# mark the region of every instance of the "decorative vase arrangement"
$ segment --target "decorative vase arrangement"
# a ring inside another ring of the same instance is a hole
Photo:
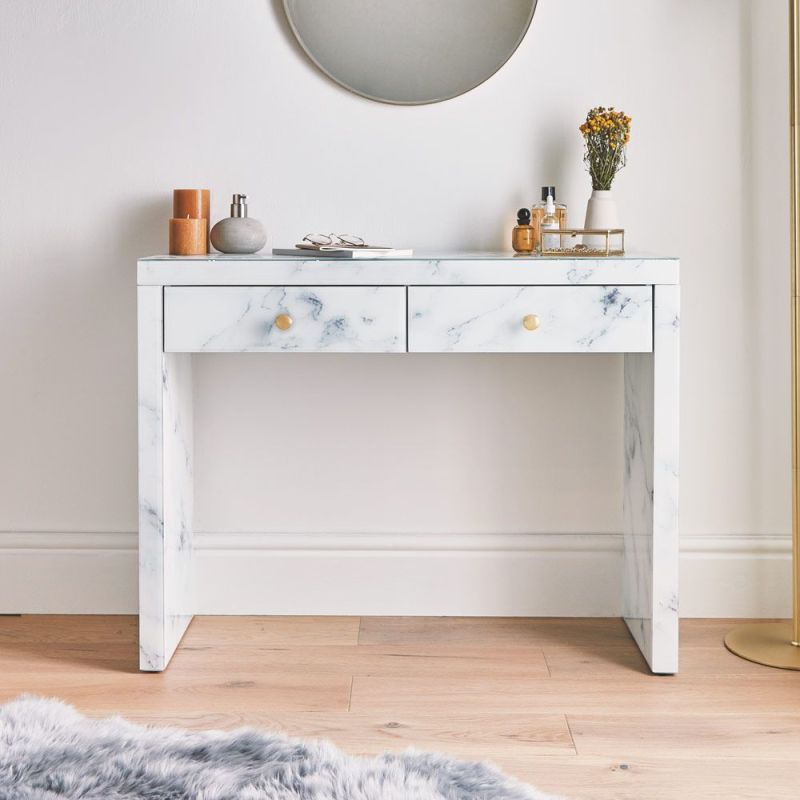
[[[609,229],[621,227],[616,202],[611,189],[612,183],[618,171],[624,167],[626,162],[626,146],[630,140],[631,118],[621,111],[600,106],[590,110],[585,121],[579,128],[584,137],[585,145],[584,161],[592,179],[592,194],[588,202],[584,226],[588,229]],[[602,237],[584,236],[584,244],[591,246],[598,246],[602,244]]]

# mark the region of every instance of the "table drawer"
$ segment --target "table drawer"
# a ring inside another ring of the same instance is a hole
[[[445,286],[445,287],[409,287],[409,352],[647,352],[652,350],[652,288],[648,286],[535,286],[517,287]]]
[[[166,352],[404,352],[406,343],[406,308],[404,287],[174,287],[164,289],[164,339]]]

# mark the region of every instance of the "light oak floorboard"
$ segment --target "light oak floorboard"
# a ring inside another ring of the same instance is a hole
[[[755,621],[747,619],[693,619],[681,621],[681,648],[693,648],[699,646],[722,646],[725,635],[733,628],[740,624],[746,624]],[[759,620],[765,622],[780,620],[765,620]]]
[[[169,669],[160,675],[137,672],[136,617],[0,617],[0,701],[28,692],[59,697],[95,717],[119,712],[134,721],[202,729],[247,726],[284,730],[294,736],[328,738],[351,753],[368,754],[414,746],[470,759],[486,759],[544,790],[574,798],[628,800],[796,798],[797,755],[800,751],[800,673],[776,671],[735,658],[722,647],[722,639],[735,620],[686,620],[681,625],[681,674],[673,677],[651,677],[621,620],[290,617],[199,617],[192,623]]]
[[[524,646],[491,648],[455,645],[360,645],[315,647],[309,646],[293,646],[273,647],[226,644],[220,647],[185,645],[177,651],[170,666],[176,669],[216,669],[227,672],[230,663],[237,663],[241,669],[273,670],[281,672],[391,677],[461,677],[490,676],[516,679],[549,676],[548,667],[541,648]],[[213,651],[214,659],[209,664],[209,655]]]
[[[128,615],[99,615],[95,616],[53,615],[9,615],[0,617],[0,653],[15,643],[56,643],[60,644],[73,643],[85,645],[113,644],[122,641],[135,644],[138,628],[138,620],[136,616]]]
[[[355,645],[358,641],[360,622],[359,617],[323,616],[197,616],[185,634],[182,644],[193,646],[218,646],[225,643],[232,643],[236,645],[251,644],[274,645],[307,645],[317,647],[325,645]]]
[[[704,758],[793,759],[800,755],[800,713],[785,715],[737,713],[734,718],[729,714],[665,714],[654,717],[640,714],[568,715],[569,725],[577,750],[581,755],[614,756],[624,753],[626,757],[645,756],[667,750],[672,757],[691,759],[701,753]]]
[[[493,713],[520,711],[551,713],[681,713],[689,711],[711,713],[791,713],[800,708],[800,676],[785,674],[750,676],[729,676],[724,683],[718,676],[694,678],[690,680],[680,677],[658,677],[632,672],[626,678],[608,677],[601,682],[588,677],[566,678],[533,678],[524,682],[499,678],[483,679],[439,679],[354,677],[351,704],[353,710],[423,709],[434,703],[443,710],[467,707]]]
[[[347,711],[352,680],[347,676],[274,674],[268,672],[244,672],[232,665],[227,676],[199,671],[183,674],[177,671],[154,674],[132,674],[116,671],[107,671],[100,675],[73,670],[70,674],[41,669],[33,674],[29,671],[4,671],[0,683],[0,699],[10,699],[26,692],[61,698],[85,711],[95,710],[100,712],[161,711],[184,713],[196,710],[215,710],[242,713],[258,707],[280,710],[328,710]]]
[[[468,759],[485,759],[487,751],[502,751],[506,756],[521,760],[531,756],[574,755],[575,751],[566,718],[562,715],[507,714],[494,716],[459,713],[443,717],[437,714],[398,715],[362,714],[351,712],[312,712],[298,713],[274,712],[264,709],[238,714],[226,712],[191,712],[178,715],[136,712],[126,715],[128,719],[146,724],[177,725],[193,729],[226,728],[254,726],[282,731],[292,736],[330,739],[349,752],[361,755],[374,755],[388,750],[401,751],[410,747],[447,752],[456,757]]]
[[[691,759],[653,755],[631,758],[625,756],[614,758],[587,756],[566,757],[554,756],[526,759],[523,763],[499,754],[494,762],[507,771],[545,791],[561,795],[573,800],[797,800],[797,760],[782,760],[730,759],[708,760],[699,755]]]
[[[649,675],[649,669],[644,658],[638,650],[632,650],[629,646],[615,645],[604,646],[596,645],[555,645],[546,647],[546,661],[552,677],[589,677],[594,676],[619,677],[633,673]],[[701,645],[683,648],[680,655],[680,675],[757,676],[769,675],[774,672],[770,668],[739,658],[719,644],[715,646]]]
[[[219,646],[227,643],[275,646],[280,645],[355,645],[358,641],[360,622],[358,617],[312,616],[196,616],[182,639],[181,646]],[[57,615],[0,615],[0,651],[15,644],[31,643],[40,644],[48,643],[89,645],[102,644],[136,644],[138,632],[138,618],[132,615],[120,616],[105,615],[89,616]]]
[[[363,617],[359,639],[359,644],[401,644],[414,645],[426,643],[457,643],[483,647],[525,643],[531,645],[545,646],[566,642],[583,645],[594,643],[630,645],[631,639],[624,622],[620,619],[530,618],[494,618],[488,617],[458,618],[458,624],[453,625],[453,617]]]

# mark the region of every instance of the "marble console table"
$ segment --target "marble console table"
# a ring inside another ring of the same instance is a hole
[[[654,673],[676,673],[678,649],[678,452],[679,262],[672,258],[552,259],[476,253],[420,256],[406,259],[349,261],[261,256],[153,257],[138,261],[139,524],[140,669],[158,672],[166,667],[193,615],[192,544],[192,403],[191,352],[376,352],[624,353],[623,607],[626,623]]]

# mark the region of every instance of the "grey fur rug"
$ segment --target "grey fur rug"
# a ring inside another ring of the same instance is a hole
[[[442,755],[410,751],[368,759],[348,756],[326,741],[307,742],[253,730],[190,732],[177,729],[137,726],[118,717],[92,721],[60,701],[24,697],[0,706],[0,800],[55,800],[65,798],[87,800],[152,800],[383,800],[551,800],[555,799],[521,784],[485,764],[457,761]]]

